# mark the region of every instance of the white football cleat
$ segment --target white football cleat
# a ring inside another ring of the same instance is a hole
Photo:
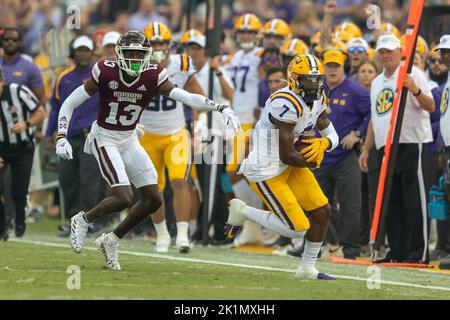
[[[94,242],[100,252],[103,254],[105,261],[104,267],[114,270],[121,270],[121,268],[118,259],[118,254],[119,242],[112,240],[108,234],[104,233]]]
[[[155,252],[160,253],[166,253],[170,250],[169,249],[171,242],[171,238],[169,233],[164,233],[166,234],[160,234],[162,235],[157,234],[157,238],[155,248]]]
[[[188,239],[187,240],[187,236],[183,237],[182,236],[180,237],[177,236],[176,242],[176,246],[178,249],[180,253],[189,253],[191,249],[191,245]]]
[[[234,239],[234,238],[242,227],[243,224],[246,219],[245,210],[247,205],[242,201],[238,199],[231,199],[229,207],[229,214],[227,222],[225,226],[225,234],[227,239]]]
[[[295,279],[296,278],[303,280],[315,280],[313,279],[322,280],[337,280],[334,276],[319,272],[315,267],[307,268],[300,265],[297,270],[295,275]]]
[[[71,218],[71,224],[70,243],[73,250],[77,254],[81,253],[83,244],[88,231],[89,224],[83,217],[85,213],[84,211],[80,211],[80,212]]]

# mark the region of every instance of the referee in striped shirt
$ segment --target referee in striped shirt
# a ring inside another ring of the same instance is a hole
[[[4,83],[3,71],[0,66],[0,194],[2,197],[5,188],[4,181],[4,174],[9,164],[11,166],[12,176],[11,194],[15,205],[16,214],[15,229],[15,236],[22,237],[26,229],[25,216],[26,196],[28,191],[34,152],[34,133],[33,126],[41,123],[46,116],[46,111],[39,103],[37,98],[31,90],[26,86],[13,83],[9,84]],[[0,239],[7,240],[8,236],[6,228],[5,211],[4,204],[0,196]]]

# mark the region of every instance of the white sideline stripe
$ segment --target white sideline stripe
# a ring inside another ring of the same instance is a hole
[[[231,266],[249,269],[255,269],[271,271],[278,271],[282,272],[295,273],[295,270],[286,269],[252,265],[232,263],[210,260],[204,260],[192,258],[185,258],[159,254],[155,254],[131,251],[120,251],[121,254],[126,254],[136,256],[152,257],[161,259],[183,261],[197,263]],[[403,282],[389,281],[381,280],[380,284],[409,287],[431,290],[448,291],[450,292],[450,287],[429,286]],[[16,242],[53,247],[66,248],[70,248],[70,245],[48,242],[36,241],[21,239],[10,239],[11,242]],[[332,274],[335,277],[343,279],[367,282],[367,278],[356,277]],[[97,251],[97,249],[93,247],[84,247],[83,250]]]

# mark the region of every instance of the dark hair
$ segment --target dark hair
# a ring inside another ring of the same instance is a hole
[[[377,75],[379,73],[379,69],[378,65],[373,61],[371,60],[367,60],[365,61],[359,65],[357,71],[356,69],[356,74],[359,73],[360,68],[365,64],[369,64],[370,65],[375,69]]]
[[[282,73],[284,78],[286,78],[286,74],[285,69],[281,68],[283,67],[275,66],[277,67],[272,67],[267,70],[267,78],[271,75],[275,73],[280,72]]]
[[[22,41],[23,37],[23,35],[22,31],[18,28],[11,27],[7,27],[3,29],[3,32],[2,36],[3,38],[6,33],[6,32],[11,31],[16,31],[18,33],[19,41]]]

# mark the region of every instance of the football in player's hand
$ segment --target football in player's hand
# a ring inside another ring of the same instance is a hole
[[[304,140],[308,140],[316,138],[313,136],[301,136],[295,141],[294,145],[294,149],[300,153],[303,149],[309,146],[310,144],[301,141]],[[317,163],[315,162],[310,162],[312,163],[307,163],[307,167],[313,168],[317,167]],[[305,162],[306,164],[306,160],[305,158]],[[302,156],[304,155],[299,154]]]

